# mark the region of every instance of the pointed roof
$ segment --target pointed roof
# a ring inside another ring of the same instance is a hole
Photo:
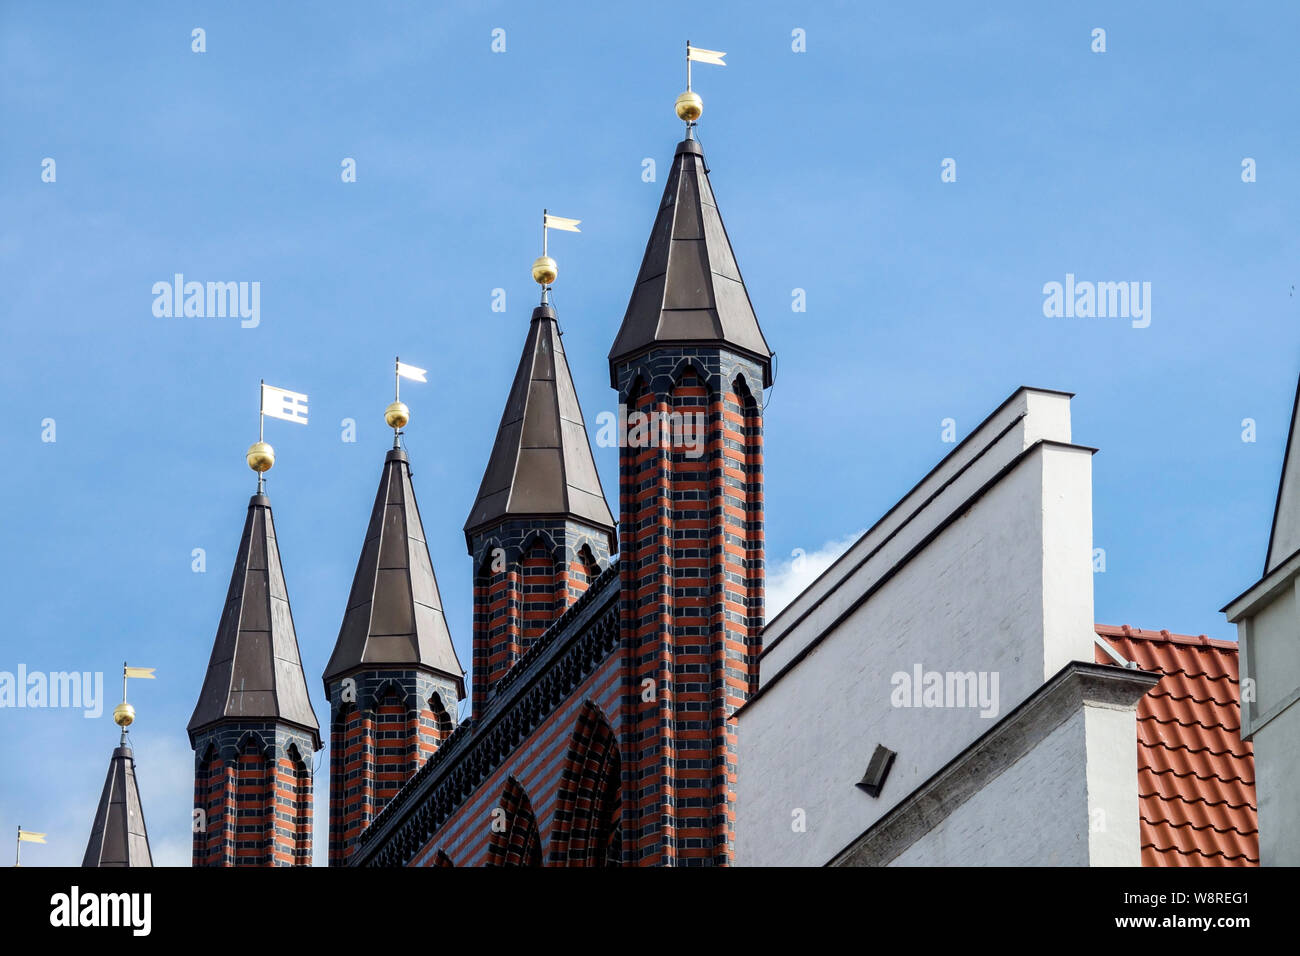
[[[388,451],[340,632],[323,677],[327,685],[334,679],[358,668],[389,664],[421,667],[444,674],[456,682],[460,698],[464,698],[463,671],[451,640],[412,484],[406,451],[396,448]]]
[[[1279,487],[1265,568],[1266,576],[1300,549],[1300,385],[1298,385]]]
[[[655,346],[694,343],[721,343],[755,358],[763,369],[764,387],[771,385],[771,353],[758,323],[712,192],[702,148],[694,138],[679,143],[641,266],[620,330],[609,354],[612,384],[616,386],[615,365]]]
[[[524,348],[479,492],[465,525],[467,544],[476,532],[504,519],[550,516],[570,517],[605,532],[613,542],[614,522],[597,474],[582,414],[562,344],[555,311],[549,304],[535,308]]]
[[[82,862],[82,867],[149,867],[153,866],[144,817],[136,781],[133,754],[124,737],[122,745],[114,749],[89,840]]]
[[[320,749],[319,726],[308,695],[268,497],[257,493],[250,500],[225,605],[198,703],[187,727],[193,745],[197,731],[221,720],[280,720],[310,732],[315,749]]]

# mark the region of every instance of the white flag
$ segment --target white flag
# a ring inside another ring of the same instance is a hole
[[[262,384],[262,413],[275,418],[304,424],[308,423],[308,395]]]
[[[397,364],[397,373],[400,377],[423,383],[427,381],[426,374],[427,370],[403,363],[399,361]]]
[[[580,232],[578,226],[582,220],[556,216],[547,213],[544,217],[544,221],[547,228],[574,232]]]
[[[722,66],[726,65],[723,59],[727,54],[724,52],[704,49],[692,46],[688,46],[688,59],[699,62]]]

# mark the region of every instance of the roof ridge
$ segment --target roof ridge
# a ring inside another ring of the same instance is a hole
[[[1190,635],[1171,632],[1166,629],[1155,630],[1134,628],[1127,624],[1118,626],[1095,623],[1094,628],[1101,637],[1125,637],[1131,639],[1209,647],[1219,649],[1236,651],[1239,644],[1235,641],[1213,638],[1209,638],[1206,634]]]
[[[1190,678],[1204,678],[1210,681],[1228,680],[1231,684],[1240,684],[1240,679],[1227,674],[1214,675],[1207,670],[1193,671],[1183,668],[1167,671],[1162,668],[1152,668],[1153,672],[1158,670],[1163,676],[1172,677],[1181,675]]]

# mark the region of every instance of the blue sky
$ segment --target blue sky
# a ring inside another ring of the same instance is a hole
[[[108,702],[98,720],[67,710],[0,710],[0,837],[18,825],[51,832],[50,846],[26,848],[29,863],[79,863],[116,731],[110,718],[121,660],[158,667],[159,681],[134,687],[141,792],[158,862],[187,864],[191,759],[184,731],[207,663],[253,478],[241,458],[255,435],[258,379],[311,395],[311,425],[267,424],[280,461],[268,480],[302,652],[318,718],[327,719],[320,675],[336,636],[386,447],[393,355],[430,369],[429,383],[403,389],[414,415],[406,439],[432,555],[462,663],[470,662],[470,569],[460,529],[475,495],[537,293],[529,276],[542,206],[584,223],[552,244],[561,268],[555,298],[587,423],[614,404],[605,358],[625,308],[663,183],[642,181],[643,158],[665,170],[682,130],[671,104],[683,85],[683,41],[728,51],[727,68],[696,68],[712,181],[756,310],[779,361],[766,419],[768,564],[778,579],[795,549],[824,555],[873,522],[946,452],[940,422],[954,418],[959,439],[1021,384],[1074,391],[1074,440],[1094,447],[1094,540],[1108,558],[1095,583],[1098,621],[1233,638],[1218,609],[1260,574],[1300,359],[1297,170],[1300,148],[1293,112],[1300,13],[1284,4],[875,4],[847,3],[465,4],[143,4],[69,7],[10,1],[0,7],[0,273],[4,277],[0,436],[4,449],[0,669],[104,671]],[[260,282],[260,326],[245,330],[235,318],[155,318],[151,286],[179,272],[191,280]],[[1042,287],[1073,272],[1080,280],[1151,282],[1150,327],[1115,318],[1045,318]],[[615,451],[595,449],[607,496],[617,497]],[[206,549],[207,573],[191,571],[192,549]],[[343,418],[357,420],[357,442],[341,441]],[[356,159],[357,182],[340,181],[345,157]],[[191,52],[193,28],[206,30],[206,53]],[[1090,51],[1095,27],[1106,29],[1106,53]],[[1245,157],[1257,161],[1257,182],[1241,182]],[[947,157],[956,160],[957,182],[939,180]],[[1244,418],[1257,422],[1257,442],[1242,442]],[[505,53],[491,52],[493,29],[505,29]],[[792,30],[806,31],[806,52],[792,52]],[[807,311],[792,311],[793,289],[806,290]],[[41,181],[44,158],[55,159],[56,182]],[[490,309],[496,288],[506,289],[506,312]]]

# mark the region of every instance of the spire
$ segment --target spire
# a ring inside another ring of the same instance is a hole
[[[581,410],[563,348],[555,311],[549,304],[534,308],[526,342],[476,501],[465,524],[467,544],[474,533],[506,518],[569,517],[613,536],[614,522],[597,474]]]
[[[1300,550],[1300,385],[1298,385],[1276,504],[1265,569],[1266,575]]]
[[[297,726],[309,734],[316,750],[320,748],[319,729],[306,687],[293,620],[279,554],[269,498],[260,493],[251,497],[225,604],[200,697],[187,727],[192,745],[201,729],[223,720],[275,720]]]
[[[356,669],[388,664],[418,666],[444,674],[456,684],[460,697],[464,697],[463,672],[449,634],[412,484],[407,453],[399,448],[388,450],[342,626],[324,675],[325,684]]]
[[[114,749],[89,840],[82,863],[82,867],[151,867],[152,861],[146,827],[136,781],[133,751],[124,739],[121,745]]]
[[[625,317],[609,356],[612,383],[617,387],[615,366],[654,347],[688,344],[722,344],[756,359],[763,370],[764,387],[771,385],[771,352],[759,326],[711,188],[700,142],[689,138],[679,143]]]

